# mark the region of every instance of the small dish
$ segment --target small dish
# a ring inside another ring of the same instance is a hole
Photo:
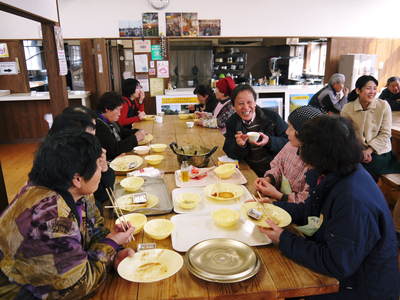
[[[151,144],[150,146],[151,150],[157,153],[162,152],[164,152],[166,150],[167,146],[166,144]]]
[[[238,211],[231,209],[226,208],[222,208],[217,210],[212,213],[212,217],[215,224],[221,227],[228,228],[233,227],[237,225],[240,218],[240,215]]]
[[[150,149],[150,147],[148,146],[136,146],[138,147],[134,147],[133,149],[135,153],[141,155],[145,155],[149,153]]]
[[[135,192],[141,188],[144,183],[144,179],[141,177],[136,177],[132,176],[134,177],[127,177],[122,180],[121,179],[120,185],[128,192]]]

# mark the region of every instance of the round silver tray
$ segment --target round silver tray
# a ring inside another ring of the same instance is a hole
[[[228,283],[239,282],[247,279],[255,275],[259,270],[261,263],[259,258],[252,248],[242,242],[231,239],[220,238],[203,241],[191,247],[187,252],[184,258],[188,270],[195,276],[201,279],[211,282]]]

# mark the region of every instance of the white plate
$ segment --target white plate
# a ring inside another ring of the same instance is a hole
[[[134,256],[125,258],[118,266],[118,274],[123,278],[129,281],[136,282],[156,282],[167,278],[173,275],[179,271],[183,264],[183,259],[181,255],[171,250],[165,249],[151,249],[149,250],[143,250],[134,254]]]
[[[216,174],[212,171],[208,172],[207,176],[199,180],[193,179],[191,179],[187,182],[183,182],[182,183],[180,170],[175,171],[175,181],[177,186],[180,187],[202,187],[211,184],[215,183],[219,180],[219,182],[224,183],[242,184],[246,184],[247,180],[238,168],[235,172],[230,179],[221,179],[217,178]]]
[[[224,207],[225,208],[239,209],[244,201],[252,199],[250,192],[248,191],[246,187],[242,186],[244,193],[239,200],[227,201],[215,201],[205,196],[204,192],[204,188],[199,187],[195,187],[177,188],[172,191],[172,197],[174,209],[175,213],[180,213],[201,214],[210,212]],[[177,199],[178,199],[178,195],[184,193],[194,193],[199,194],[201,199],[197,206],[193,209],[184,209],[179,206]]]
[[[248,220],[241,218],[237,226],[230,229],[225,229],[214,224],[211,214],[194,215],[184,214],[172,216],[171,220],[174,224],[175,228],[171,235],[172,245],[173,249],[180,252],[186,252],[191,247],[199,242],[209,239],[216,238],[231,238],[245,243],[250,246],[258,246],[272,243],[266,236],[261,233],[255,224]]]

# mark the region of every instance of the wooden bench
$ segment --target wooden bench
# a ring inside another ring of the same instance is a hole
[[[392,208],[393,208],[395,204],[400,198],[400,174],[385,174],[380,177],[380,187],[391,209]]]

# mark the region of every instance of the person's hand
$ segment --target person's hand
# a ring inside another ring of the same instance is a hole
[[[135,135],[138,142],[142,141],[143,140],[144,140],[146,134],[144,130],[139,130],[133,135]]]
[[[130,241],[134,240],[133,235],[133,233],[135,229],[129,222],[125,223],[124,223],[127,230],[125,231],[121,224],[117,225],[114,227],[114,231],[109,233],[106,237],[113,240],[113,241],[119,245],[125,244],[130,242]]]
[[[271,220],[267,219],[266,222],[270,227],[271,228],[267,228],[261,227],[259,225],[259,230],[266,236],[275,244],[279,244],[280,240],[280,236],[283,231],[283,229],[279,227],[273,222]]]
[[[270,182],[266,180],[268,178],[258,178],[261,180],[256,180],[255,182],[255,186],[256,190],[260,191],[262,194],[275,199],[279,199],[282,197],[282,193],[279,192]]]
[[[344,87],[343,90],[344,96],[347,96],[349,93],[349,89],[346,87]]]
[[[372,152],[373,152],[372,148],[368,148],[365,150],[363,150],[363,157],[362,162],[365,163],[370,163],[372,160]]]
[[[139,98],[138,100],[140,104],[142,104],[144,100],[145,96],[145,94],[143,90],[141,89],[140,88],[139,94]]]
[[[238,131],[235,135],[236,142],[240,147],[244,147],[245,146],[248,139],[248,137],[245,133],[244,135],[241,131]]]
[[[194,111],[195,109],[195,105],[191,104],[193,105],[188,105],[188,110],[190,111]]]
[[[126,248],[118,252],[114,259],[114,269],[117,270],[119,263],[124,259],[129,256],[130,257],[132,257],[135,253],[136,252],[132,249],[130,248]]]
[[[200,120],[196,120],[195,119],[194,124],[198,126],[203,126],[203,120],[199,119]]]
[[[99,159],[99,165],[101,169],[101,172],[106,172],[108,169],[108,165],[106,157],[106,151],[103,147],[102,149],[102,153]]]
[[[197,111],[196,110],[195,115],[197,118],[206,118],[207,116],[207,112],[203,112]]]
[[[269,136],[265,135],[264,133],[260,132],[260,134],[261,140],[259,141],[254,142],[248,141],[251,143],[258,146],[265,146],[269,141]]]
[[[142,111],[141,110],[138,114],[139,119],[142,120],[145,118],[146,114],[146,113]]]

